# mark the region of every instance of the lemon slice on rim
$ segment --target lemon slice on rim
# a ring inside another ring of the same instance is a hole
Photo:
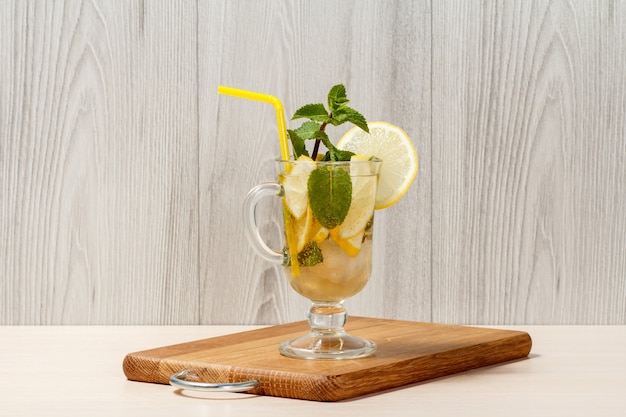
[[[351,129],[337,142],[337,148],[350,151],[356,154],[368,157],[374,156],[382,160],[376,197],[375,210],[382,209],[391,206],[400,200],[408,190],[417,175],[419,165],[417,153],[409,137],[402,129],[387,122],[372,122],[368,124],[370,134],[357,127]]]

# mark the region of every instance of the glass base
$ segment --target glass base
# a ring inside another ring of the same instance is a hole
[[[307,335],[291,340],[283,342],[279,348],[281,354],[288,357],[303,359],[352,359],[366,357],[372,355],[376,350],[376,344],[371,341],[346,334],[340,335],[312,332]]]
[[[347,334],[343,328],[347,318],[347,314],[341,303],[314,303],[309,312],[309,322],[311,326],[311,330],[308,334],[283,342],[278,349],[282,355],[293,358],[335,360],[360,358],[372,355],[376,350],[376,344],[371,341]]]

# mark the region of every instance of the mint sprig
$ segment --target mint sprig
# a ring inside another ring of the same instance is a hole
[[[347,122],[352,123],[369,133],[369,129],[366,120],[359,112],[348,106],[349,101],[346,94],[346,89],[341,83],[332,87],[328,94],[328,111],[322,103],[304,105],[294,113],[292,120],[303,118],[310,120],[305,122],[297,129],[287,131],[291,141],[295,159],[302,155],[309,156],[316,161],[321,142],[328,150],[323,159],[329,161],[349,161],[354,152],[338,150],[332,143],[325,131],[328,125],[338,126]],[[311,155],[306,148],[307,140],[316,140]]]

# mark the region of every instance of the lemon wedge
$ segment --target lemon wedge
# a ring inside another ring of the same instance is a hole
[[[364,231],[357,235],[349,238],[342,238],[340,235],[339,226],[335,228],[330,230],[329,233],[334,242],[347,254],[352,257],[356,257],[360,252],[361,249]]]
[[[337,142],[337,148],[350,151],[356,154],[368,157],[376,157],[382,160],[382,166],[379,173],[379,179],[375,202],[375,210],[386,208],[395,204],[405,195],[417,174],[419,165],[417,153],[408,135],[401,128],[386,122],[372,122],[368,124],[370,134],[357,127],[351,129]]]
[[[349,210],[343,222],[339,227],[339,236],[343,239],[349,239],[356,236],[362,236],[366,226],[372,217],[374,213],[376,194],[377,177],[373,175],[369,164],[357,163],[360,161],[367,161],[370,159],[359,154],[351,157],[351,162],[357,162],[350,165],[350,175],[352,183],[352,198]]]
[[[321,225],[313,215],[312,217],[312,224],[309,233],[309,240],[317,243],[321,243],[323,241],[327,238],[329,234],[329,230]]]
[[[302,155],[297,159],[297,163],[292,164],[293,168],[289,172],[285,174],[282,183],[284,194],[285,202],[289,212],[293,215],[296,220],[300,219],[306,214],[308,205],[308,187],[307,183],[311,172],[315,169],[316,165],[314,161],[308,156]]]
[[[311,209],[307,208],[304,215],[299,219],[294,220],[293,224],[293,228],[295,237],[296,249],[296,253],[300,253],[308,242],[312,227],[313,223],[313,217]]]

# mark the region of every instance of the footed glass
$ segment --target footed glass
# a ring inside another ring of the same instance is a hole
[[[310,332],[294,339],[285,341],[279,346],[280,353],[288,357],[308,359],[350,359],[372,355],[377,348],[374,342],[350,335],[343,329],[348,317],[343,302],[358,293],[366,286],[371,273],[374,206],[381,160],[355,160],[345,162],[315,162],[311,160],[277,161],[278,182],[260,184],[249,191],[244,204],[244,219],[247,238],[257,253],[266,260],[283,265],[285,274],[292,288],[312,302],[308,313]],[[282,250],[276,251],[268,247],[259,233],[255,213],[258,202],[269,195],[282,199],[284,242]]]

